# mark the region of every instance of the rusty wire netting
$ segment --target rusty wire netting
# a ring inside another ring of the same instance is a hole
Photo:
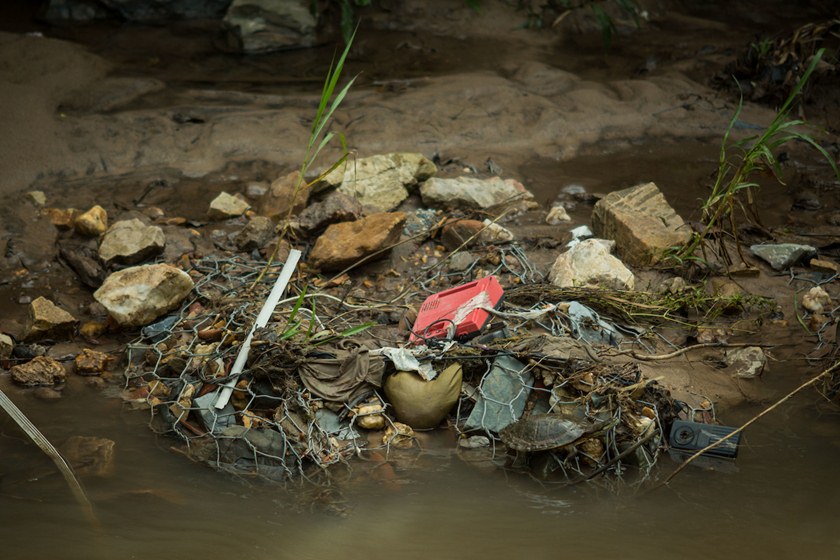
[[[228,372],[281,267],[273,264],[260,279],[265,264],[237,258],[207,258],[194,262],[195,297],[169,316],[143,329],[140,337],[129,345],[125,399],[139,406],[149,406],[153,430],[180,438],[185,455],[227,472],[261,476],[275,481],[308,480],[322,484],[336,473],[352,473],[360,461],[369,460],[381,449],[386,456],[395,448],[411,447],[422,454],[412,429],[393,420],[393,411],[377,390],[391,362],[376,352],[379,346],[400,345],[398,337],[377,334],[376,328],[354,337],[337,336],[394,307],[388,303],[357,302],[321,292],[307,294],[302,290],[280,302],[267,327],[255,331],[245,372],[236,379],[232,399],[221,410],[215,406],[219,386],[231,380]],[[527,471],[537,479],[569,484],[597,477],[616,481],[633,469],[644,479],[655,464],[665,428],[674,414],[672,401],[658,387],[642,382],[634,364],[602,362],[594,346],[570,336],[612,340],[618,333],[602,336],[606,324],[595,315],[573,320],[567,305],[541,300],[527,308],[506,304],[495,311],[495,324],[506,328],[479,340],[430,344],[426,357],[438,368],[456,360],[463,365],[463,387],[449,421],[459,436],[459,455],[469,462],[480,456],[496,466]],[[506,246],[500,250],[495,272],[511,274],[523,284],[539,278],[522,251]],[[329,363],[328,377],[313,376],[311,369]],[[427,280],[440,274],[440,268],[419,271]],[[340,377],[351,366],[363,373],[348,376]],[[544,424],[528,426],[531,419],[542,419]]]
[[[217,388],[229,379],[226,375],[242,341],[279,271],[279,266],[272,266],[258,284],[253,283],[265,265],[236,258],[226,260],[204,259],[195,263],[192,274],[196,279],[195,298],[182,306],[178,312],[142,330],[141,337],[128,345],[127,400],[151,405],[151,425],[159,433],[175,434],[181,438],[190,456],[231,472],[255,474],[276,480],[310,476],[358,451],[360,443],[352,421],[345,421],[349,407],[341,407],[331,410],[307,391],[293,375],[294,356],[272,369],[272,376],[247,375],[238,379],[231,402],[219,411],[215,406]],[[269,328],[257,333],[252,355],[259,359],[268,345],[281,342],[297,297],[281,302]],[[315,326],[322,327],[313,309],[301,307],[296,311]],[[335,318],[337,307],[351,305],[338,301],[328,313]]]

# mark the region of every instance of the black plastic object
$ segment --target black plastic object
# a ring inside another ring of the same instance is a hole
[[[678,420],[673,423],[670,433],[669,443],[673,450],[688,453],[694,453],[734,432],[735,428],[723,426]],[[739,433],[703,454],[706,455],[727,458],[736,458],[741,434]]]

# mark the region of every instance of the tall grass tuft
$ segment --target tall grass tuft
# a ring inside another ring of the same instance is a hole
[[[815,148],[828,162],[839,179],[840,173],[832,157],[808,134],[795,129],[806,123],[802,120],[788,118],[806,83],[818,64],[826,49],[820,49],[815,54],[805,72],[764,132],[736,142],[730,147],[730,136],[743,108],[743,96],[727,128],[720,148],[717,175],[712,191],[701,207],[701,229],[693,234],[686,244],[673,250],[670,255],[672,262],[705,261],[706,249],[712,249],[719,259],[728,264],[733,263],[725,243],[727,238],[732,239],[743,262],[737,228],[738,216],[743,216],[750,223],[761,227],[755,192],[759,186],[754,178],[757,174],[770,173],[782,184],[780,163],[774,153],[780,148],[793,141],[803,142]],[[701,250],[703,257],[697,254]]]

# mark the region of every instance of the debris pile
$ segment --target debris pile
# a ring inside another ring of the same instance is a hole
[[[517,181],[475,177],[437,178],[435,163],[418,154],[390,154],[362,159],[305,185],[298,171],[278,178],[269,187],[244,188],[249,200],[223,192],[212,200],[204,222],[169,216],[155,207],[109,220],[105,209],[91,208],[83,230],[61,229],[62,259],[93,292],[99,320],[68,312],[42,297],[31,301],[24,345],[0,337],[0,358],[18,384],[51,388],[65,383],[65,367],[36,344],[76,329],[88,341],[122,330],[140,332],[125,348],[123,400],[133,407],[150,411],[150,427],[179,441],[178,449],[192,459],[227,472],[284,482],[304,480],[319,483],[373,464],[381,475],[393,457],[424,453],[425,431],[448,431],[454,455],[475,466],[520,471],[543,482],[564,485],[593,481],[609,486],[647,481],[664,451],[689,452],[727,430],[715,424],[715,405],[725,394],[746,395],[768,369],[768,355],[757,343],[726,345],[726,332],[713,323],[759,301],[731,283],[711,281],[705,287],[666,273],[651,281],[649,267],[684,236],[684,223],[652,182],[597,198],[576,185],[562,192],[568,200],[593,205],[593,232],[586,226],[570,227],[557,215],[546,225],[546,211],[536,221],[558,231],[557,238],[526,238],[516,219],[535,209],[532,195]],[[116,364],[110,356],[88,348],[74,356],[74,373],[105,384]],[[729,347],[690,363],[691,374],[657,370],[655,361],[714,346]],[[802,307],[825,326],[833,314],[831,294],[816,287],[802,298]],[[770,258],[787,246],[775,245],[769,257],[756,244],[752,251],[779,270],[796,266],[805,256]],[[655,357],[662,342],[677,350]],[[738,446],[724,449],[733,458]]]
[[[241,375],[232,374],[232,367],[260,306],[280,273],[280,265],[241,259],[206,258],[193,263],[194,298],[184,302],[179,311],[143,328],[140,337],[128,346],[126,401],[151,408],[153,429],[181,437],[188,456],[232,473],[260,475],[274,480],[315,479],[329,466],[381,450],[413,447],[414,432],[446,426],[460,434],[461,454],[482,453],[499,467],[526,468],[537,477],[574,483],[603,474],[623,475],[632,467],[647,473],[655,463],[664,435],[676,413],[676,404],[660,386],[642,380],[638,366],[624,359],[612,360],[601,353],[621,335],[584,304],[539,302],[529,308],[499,303],[502,289],[493,275],[440,293],[459,296],[460,305],[447,308],[443,298],[430,297],[439,317],[420,330],[397,332],[394,327],[370,322],[377,312],[375,306],[352,303],[323,292],[308,293],[303,289],[282,301],[266,327],[256,329],[250,342],[250,354]],[[221,397],[225,384],[234,386],[228,403]],[[534,327],[541,323],[557,334],[538,334]],[[422,308],[415,325],[423,324]],[[434,329],[436,323],[452,327]]]

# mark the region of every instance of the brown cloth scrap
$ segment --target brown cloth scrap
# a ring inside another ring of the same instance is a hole
[[[317,351],[310,352],[299,366],[298,373],[303,383],[313,394],[326,400],[346,403],[353,402],[381,385],[385,366],[383,358],[378,356],[370,356],[370,351],[374,346],[359,341],[355,339],[344,338],[327,348],[321,348]]]

